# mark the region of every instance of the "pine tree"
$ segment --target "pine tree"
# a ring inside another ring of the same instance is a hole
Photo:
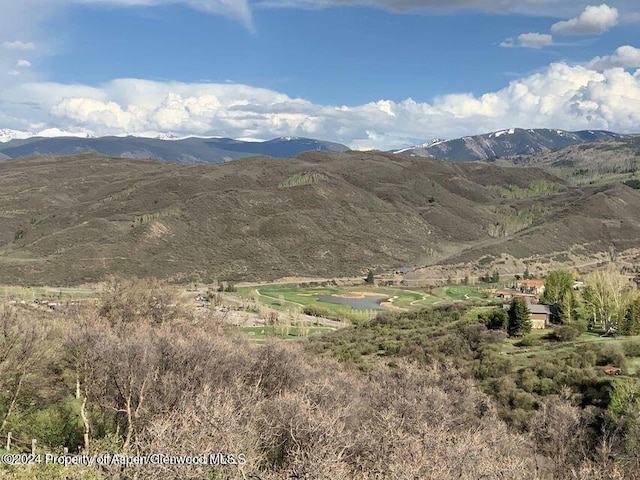
[[[623,335],[640,335],[640,298],[638,298],[634,301],[633,301],[627,309],[625,314],[622,320],[619,331]]]
[[[365,281],[368,284],[374,284],[374,274],[372,270],[369,270],[366,278]]]
[[[525,300],[517,297],[512,299],[508,314],[509,319],[507,331],[510,336],[522,336],[530,332],[532,327],[530,316],[530,312]]]

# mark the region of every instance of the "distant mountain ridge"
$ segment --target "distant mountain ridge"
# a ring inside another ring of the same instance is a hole
[[[136,137],[106,137],[90,138],[68,137],[42,137],[16,138],[13,131],[3,130],[0,134],[0,139],[12,139],[0,144],[0,160],[5,157],[14,158],[44,156],[74,155],[85,153],[96,153],[118,158],[139,159],[154,159],[182,163],[217,163],[260,155],[278,158],[287,158],[305,151],[344,152],[349,150],[347,146],[336,143],[301,137],[282,137],[262,142],[252,142],[236,140],[228,138],[206,138],[192,137],[180,139],[167,139]]]
[[[484,161],[501,157],[520,155],[527,155],[557,150],[572,146],[586,143],[625,139],[633,136],[624,135],[602,130],[589,130],[573,132],[555,129],[532,129],[512,128],[474,136],[469,136],[445,141],[439,140],[416,146],[397,150],[393,153],[421,157],[429,157],[441,160],[458,161]]]

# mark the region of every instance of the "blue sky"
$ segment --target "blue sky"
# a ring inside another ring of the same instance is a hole
[[[8,129],[4,137],[44,134],[223,136],[263,139],[284,135],[306,136],[343,142],[354,148],[393,148],[436,138],[448,138],[510,127],[602,128],[631,133],[640,123],[640,16],[633,0],[616,0],[591,4],[570,0],[405,0],[401,2],[386,0],[25,0],[19,4],[0,5],[0,128]]]

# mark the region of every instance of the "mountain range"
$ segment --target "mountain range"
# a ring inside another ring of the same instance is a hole
[[[15,138],[11,131],[5,130],[3,137],[0,131],[0,138],[12,139],[0,144],[0,159],[40,156],[49,156],[70,155],[86,153],[97,153],[111,157],[135,159],[154,159],[182,163],[216,163],[260,155],[278,158],[288,158],[304,151],[320,151],[343,152],[349,148],[341,144],[299,137],[282,137],[267,141],[259,142],[240,141],[227,138],[204,138],[192,137],[181,139],[163,139],[127,136],[128,137],[105,137],[93,138],[71,137],[41,137]]]
[[[557,150],[567,147],[588,143],[623,139],[631,136],[598,130],[592,130],[572,132],[554,129],[530,129],[513,128],[474,136],[470,136],[449,140],[436,140],[423,144],[397,150],[394,153],[420,157],[429,157],[442,160],[457,161],[484,161],[506,156],[521,155],[526,155]]]
[[[24,132],[5,129],[0,131],[0,159],[42,156],[71,155],[85,153],[97,153],[111,157],[136,159],[154,159],[182,163],[216,163],[255,156],[268,156],[276,158],[287,158],[305,151],[345,152],[350,149],[343,144],[299,137],[282,137],[267,141],[254,142],[222,138],[200,138],[196,137],[178,138],[169,135],[159,138],[133,137],[30,137]],[[601,130],[591,130],[572,132],[554,129],[530,129],[513,128],[505,130],[448,140],[437,140],[397,150],[392,153],[453,161],[484,161],[513,156],[528,155],[550,152],[573,146],[600,142],[625,140],[634,137]]]

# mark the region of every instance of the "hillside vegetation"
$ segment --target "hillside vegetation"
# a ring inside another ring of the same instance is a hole
[[[638,337],[619,342],[544,349],[535,353],[498,330],[488,330],[484,319],[458,306],[382,316],[330,334],[305,341],[249,342],[233,335],[214,311],[196,317],[170,287],[154,281],[112,279],[94,305],[67,305],[55,311],[20,304],[0,305],[0,326],[3,330],[3,355],[0,359],[0,436],[12,432],[12,453],[29,452],[33,438],[42,463],[29,466],[0,466],[0,478],[61,480],[144,479],[275,479],[294,478],[311,480],[438,479],[561,479],[606,480],[638,478],[638,377],[602,378],[601,366],[640,356]],[[198,456],[218,453],[235,457],[228,465],[121,465],[117,463],[90,467],[45,465],[44,453],[78,453],[80,447],[85,454]]]
[[[108,158],[91,155],[0,162],[0,282],[16,284],[74,284],[98,280],[113,272],[157,277],[180,281],[271,279],[294,275],[325,277],[362,274],[369,268],[391,268],[418,263],[433,263],[464,251],[464,257],[476,260],[486,253],[505,252],[517,257],[567,250],[576,245],[593,252],[633,247],[640,233],[640,191],[625,186],[568,188],[563,180],[537,169],[515,169],[475,163],[452,163],[380,153],[349,152],[340,154],[311,152],[286,160],[254,158],[218,165],[182,165]]]
[[[640,138],[635,137],[613,141],[605,141],[572,146],[548,152],[539,153],[535,155],[521,155],[501,158],[494,161],[499,165],[542,168],[574,185],[599,185],[637,179],[640,172]]]

